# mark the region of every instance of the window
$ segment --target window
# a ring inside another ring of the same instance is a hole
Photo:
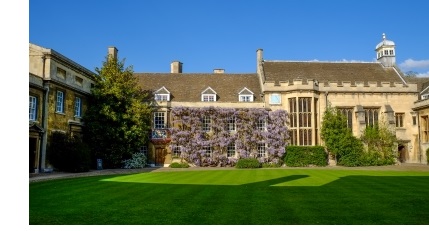
[[[33,96],[29,96],[29,120],[33,120],[32,121],[37,119],[37,98]]]
[[[155,94],[155,100],[158,101],[169,101],[169,94]]]
[[[56,104],[56,112],[64,113],[64,92],[62,91],[57,91]]]
[[[272,104],[281,104],[281,94],[275,93],[271,94],[270,93],[269,103]]]
[[[204,116],[202,119],[202,130],[206,132],[212,131],[211,130],[211,120],[209,116]]]
[[[388,50],[384,50],[384,55],[388,55]]]
[[[215,95],[211,94],[203,94],[202,97],[202,101],[205,102],[214,102],[215,100]]]
[[[312,98],[308,97],[301,97],[297,98],[288,98],[290,116],[289,121],[290,129],[289,127],[290,143],[292,145],[302,145],[300,146],[312,145],[312,134],[313,134],[311,118],[312,114],[311,106],[311,102]]]
[[[230,143],[227,147],[227,157],[234,157],[235,155],[235,145],[234,143]]]
[[[389,54],[391,55],[395,55],[394,54],[393,50],[389,50]]]
[[[201,101],[206,102],[212,102],[216,101],[216,97],[217,93],[210,87],[206,88],[201,94]]]
[[[147,146],[142,146],[140,149],[140,153],[143,153],[146,157],[148,153],[148,151]]]
[[[154,128],[157,129],[161,129],[166,128],[165,117],[165,112],[154,112]]]
[[[246,87],[244,87],[239,93],[239,101],[242,102],[253,102],[254,99],[253,96],[255,94]]]
[[[77,76],[75,76],[75,83],[79,86],[83,86],[83,79]]]
[[[401,128],[403,127],[404,113],[395,113],[395,117],[396,125],[397,128]]]
[[[429,142],[429,117],[427,116],[422,116],[421,119],[421,123],[422,121],[421,125],[423,126],[421,126],[422,132],[422,138],[423,142]]]
[[[239,100],[241,102],[253,102],[253,96],[251,95],[240,95]]]
[[[379,109],[375,108],[364,108],[365,116],[366,127],[367,126],[371,126],[378,125],[378,121]]]
[[[81,103],[81,99],[80,97],[76,97],[75,100],[75,117],[81,117],[81,107],[82,107]]]
[[[229,131],[235,131],[236,129],[235,117],[233,116],[229,117],[228,116],[228,120],[227,129]]]
[[[340,113],[346,117],[347,123],[347,127],[350,129],[352,129],[353,123],[352,118],[353,120],[353,108],[337,108]]]
[[[417,125],[417,120],[416,116],[414,116],[412,117],[413,125]]]
[[[266,120],[262,118],[260,118],[257,123],[257,130],[264,131],[266,130]]]
[[[258,149],[258,153],[257,156],[260,157],[265,157],[266,155],[266,147],[265,143],[259,143],[257,149]]]
[[[57,67],[56,77],[57,76],[59,78],[65,79],[66,77],[66,71],[64,69]]]
[[[173,157],[179,157],[181,154],[181,147],[179,146],[174,146],[173,149]]]
[[[429,98],[429,94],[423,94],[425,95],[421,95],[421,99],[424,99],[422,100],[427,99]]]
[[[208,146],[204,146],[203,149],[204,152],[206,156],[211,156],[212,152],[212,148],[211,145],[206,145]]]

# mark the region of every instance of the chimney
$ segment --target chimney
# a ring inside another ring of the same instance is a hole
[[[113,57],[116,61],[117,58],[117,55],[118,51],[116,47],[112,46],[111,46],[109,47],[108,48],[108,55],[109,57]]]
[[[182,63],[178,61],[173,61],[171,64],[171,73],[182,73]]]
[[[225,69],[213,69],[213,73],[225,73]]]

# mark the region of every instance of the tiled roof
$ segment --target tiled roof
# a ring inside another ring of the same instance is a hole
[[[413,83],[417,84],[417,89],[419,93],[429,87],[429,77],[406,77],[405,80],[408,83]]]
[[[275,61],[264,61],[263,65],[266,81],[289,81],[295,79],[314,79],[324,83],[338,81],[350,81],[353,85],[355,81],[362,81],[366,83],[371,82],[403,82],[394,68],[385,68],[379,63],[353,63],[331,62],[309,62]]]
[[[205,73],[201,74],[193,73],[133,73],[138,78],[140,86],[145,90],[157,90],[164,86],[171,94],[170,101],[187,102],[201,102],[201,93],[209,87],[211,87],[217,94],[217,102],[238,102],[239,100],[238,93],[246,87],[255,94],[254,101],[257,102],[261,102],[260,93],[261,95],[261,89],[258,77],[256,73],[252,74],[238,74],[216,73]]]

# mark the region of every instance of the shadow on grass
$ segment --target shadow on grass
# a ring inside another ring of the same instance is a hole
[[[108,177],[93,177],[62,180],[55,182],[44,182],[30,185],[30,224],[124,225],[276,225],[331,225],[336,224],[353,225],[382,225],[429,224],[429,176],[346,176],[318,187],[298,186],[270,187],[287,182],[308,178],[310,175],[290,175],[264,181],[238,185],[205,185],[145,183],[121,183],[110,181],[99,181]]]

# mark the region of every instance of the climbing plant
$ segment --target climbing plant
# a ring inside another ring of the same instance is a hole
[[[172,110],[173,126],[171,129],[171,148],[180,147],[181,155],[182,159],[199,166],[232,166],[241,158],[257,158],[260,163],[274,163],[278,164],[282,159],[288,137],[288,131],[286,126],[287,112],[283,110],[271,111],[271,112],[264,109],[242,109],[209,107],[201,108],[179,107],[174,107]],[[228,147],[235,147],[236,156],[231,156],[227,157]],[[258,148],[262,145],[265,147],[266,155],[262,156],[258,156]]]

